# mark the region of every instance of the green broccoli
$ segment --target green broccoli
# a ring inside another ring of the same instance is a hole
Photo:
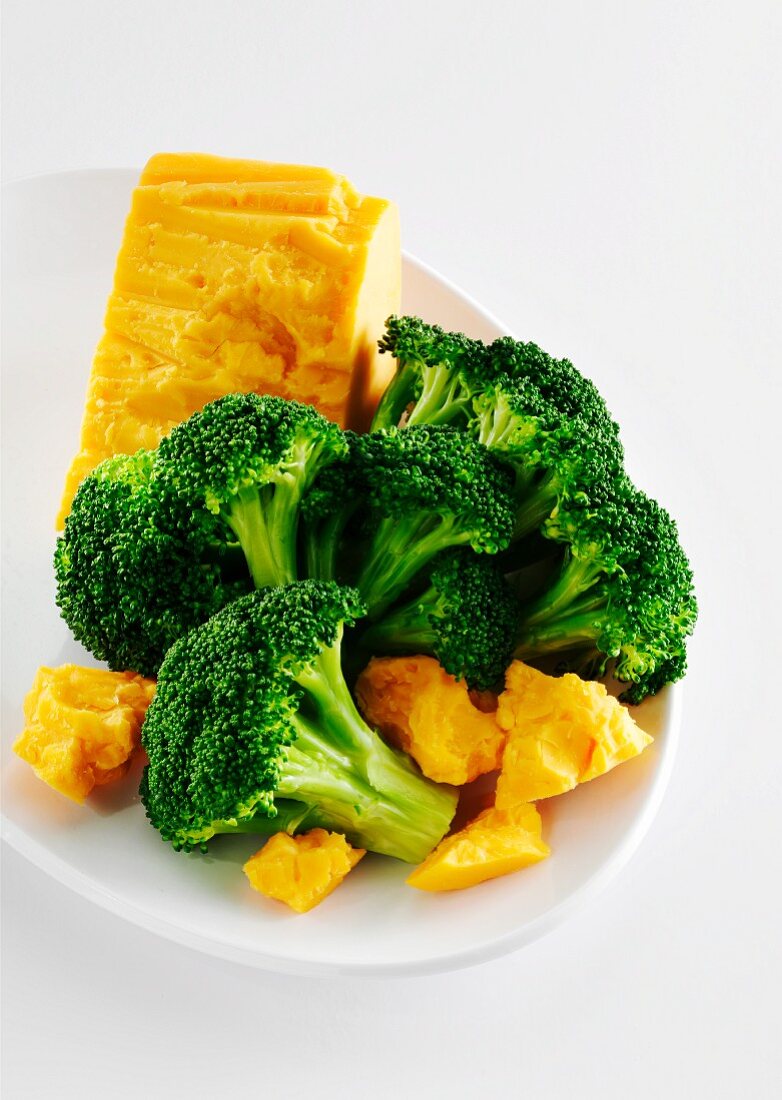
[[[565,420],[578,419],[592,434],[616,436],[618,431],[597,388],[567,360],[555,360],[534,344],[501,337],[489,344],[426,323],[416,317],[390,317],[386,324],[386,332],[379,342],[380,350],[394,355],[397,360],[397,370],[380,401],[373,423],[373,429],[397,426],[403,419],[406,426],[421,424],[447,424],[468,429],[474,418],[474,401],[504,380],[519,386],[530,385],[534,387],[536,403],[542,403],[549,415],[554,414]]]
[[[427,654],[435,657],[446,671],[458,679],[465,678],[469,687],[483,690],[495,687],[502,682],[505,671],[512,658],[518,619],[518,600],[492,558],[463,549],[443,553],[435,561],[425,590],[401,606],[393,608],[362,635],[360,644],[364,651],[373,654]]]
[[[56,601],[64,619],[79,642],[115,670],[129,669],[154,677],[167,649],[184,633],[203,622],[231,600],[252,589],[246,568],[234,579],[229,546],[224,545],[219,523],[211,515],[195,526],[181,500],[168,495],[154,474],[155,452],[141,451],[132,456],[118,456],[105,460],[81,483],[55,550]]]
[[[341,430],[310,406],[280,398],[251,394],[231,394],[216,400],[178,426],[158,445],[156,466],[168,486],[191,507],[194,523],[203,512],[221,517],[226,526],[226,540],[235,536],[244,552],[256,587],[286,583],[297,578],[297,538],[300,502],[318,472],[348,450]]]
[[[369,618],[377,618],[398,598],[440,551],[467,545],[477,552],[493,554],[507,547],[513,529],[512,472],[483,446],[460,431],[448,427],[422,426],[371,433],[357,439],[352,458],[354,499],[358,499],[367,534],[360,568],[354,582],[369,607]]]
[[[624,457],[616,426],[610,418],[599,428],[574,415],[565,415],[547,400],[535,383],[500,373],[473,402],[473,429],[478,439],[512,466],[515,476],[516,515],[513,538],[515,543],[539,528],[557,506],[572,501],[584,501],[601,494],[624,475]]]
[[[360,718],[342,675],[340,657],[342,630],[365,612],[357,593],[330,582],[303,581],[253,594],[236,601],[173,646],[160,669],[156,696],[146,715],[141,738],[150,759],[141,783],[141,796],[152,824],[178,849],[203,848],[214,834],[240,832],[264,833],[320,826],[345,833],[354,844],[411,862],[420,862],[447,831],[455,809],[456,792],[425,779],[406,756],[388,747]]]
[[[514,542],[537,529],[559,502],[587,497],[623,473],[623,453],[617,427],[596,387],[565,360],[554,360],[535,345],[501,338],[488,345],[409,317],[391,317],[379,347],[396,355],[400,366],[379,406],[376,427],[399,418],[400,409],[405,410],[404,425],[449,424],[466,431],[513,466],[516,478],[514,490],[517,506]]]
[[[361,507],[360,476],[357,459],[360,437],[351,431],[344,431],[347,452],[336,461],[319,472],[301,503],[301,535],[303,566],[306,577],[318,580],[348,581],[355,570],[354,551],[358,541],[349,537],[351,523]]]
[[[478,390],[470,382],[473,372],[482,375],[484,345],[459,333],[449,333],[416,317],[391,316],[386,323],[386,332],[379,342],[380,352],[394,354],[398,364],[397,371],[380,400],[372,424],[372,431],[398,426],[405,416],[405,425],[422,424],[453,424],[463,426],[469,417],[472,398]]]
[[[598,501],[575,503],[559,509],[542,525],[542,535],[564,546],[564,564],[548,587],[522,607],[515,656],[528,660],[555,653],[568,656],[579,670],[597,677],[610,670],[617,679],[630,685],[622,698],[634,703],[685,675],[687,636],[692,633],[697,615],[690,566],[680,544],[675,523],[662,507],[625,480],[618,483]]]

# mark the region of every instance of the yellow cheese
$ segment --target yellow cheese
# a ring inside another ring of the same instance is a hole
[[[435,659],[427,656],[404,657],[373,658],[359,677],[356,686],[357,701],[365,718],[389,740],[413,757],[425,775],[438,782],[461,785],[500,767],[505,738],[493,715],[475,707],[464,680],[458,681],[444,670]]]
[[[32,766],[37,775],[55,789],[78,802],[83,802],[94,786],[111,782],[125,774],[130,759],[140,742],[140,731],[146,711],[154,695],[155,683],[131,672],[116,672],[67,664],[54,668],[40,667],[24,705],[26,727],[14,745],[14,751]]]
[[[379,357],[376,344],[388,315],[399,310],[401,274],[398,216],[394,203],[358,194],[345,178],[321,168],[226,159],[198,154],[159,154],[150,160],[133,195],[105,319],[105,330],[94,357],[79,448],[68,475],[59,520],[64,520],[79,482],[103,457],[153,447],[178,423],[213,399],[235,391],[269,393],[310,403],[342,426],[364,428],[394,366],[391,357]]]
[[[340,883],[365,854],[365,850],[353,848],[343,835],[316,828],[304,834],[290,836],[284,833],[276,833],[243,867],[252,887],[266,896],[283,902],[298,912],[306,912],[324,900]]]
[[[542,820],[533,804],[519,806],[509,810],[487,809],[460,831],[444,839],[415,871],[406,879],[408,884],[425,891],[438,892],[465,888],[522,869],[547,857],[551,853],[548,845],[542,840]]]
[[[509,808],[518,804],[563,793],[610,770],[617,765],[639,754],[653,740],[635,722],[625,707],[608,693],[603,683],[584,681],[572,673],[555,678],[516,660],[507,670],[505,690],[500,697],[496,716],[498,724],[507,734],[496,798],[497,808]]]

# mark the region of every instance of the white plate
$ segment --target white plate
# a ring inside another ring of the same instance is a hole
[[[302,917],[251,892],[239,866],[258,844],[251,838],[222,838],[208,856],[175,854],[147,824],[134,792],[137,773],[115,789],[103,789],[82,809],[49,789],[10,750],[21,724],[23,699],[39,664],[57,665],[67,660],[93,663],[69,636],[55,609],[51,557],[55,537],[53,523],[67,465],[75,448],[92,351],[97,340],[135,172],[112,170],[56,174],[13,183],[4,189],[5,360],[4,367],[4,668],[2,701],[4,835],[9,842],[55,878],[118,915],[190,947],[259,967],[311,975],[356,973],[374,975],[435,972],[472,964],[516,949],[547,932],[605,884],[622,867],[641,840],[657,810],[672,767],[678,733],[680,692],[669,689],[636,711],[640,724],[657,738],[643,756],[541,808],[553,856],[533,868],[464,892],[430,896],[403,885],[408,868],[391,860],[368,856],[324,905]],[[404,310],[487,339],[508,330],[463,293],[416,259],[404,258]]]

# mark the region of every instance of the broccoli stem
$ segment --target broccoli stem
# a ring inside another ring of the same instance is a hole
[[[528,486],[524,495],[520,495],[520,502],[517,508],[514,523],[512,542],[518,541],[540,528],[543,523],[551,514],[557,504],[559,496],[559,483],[554,473],[549,473],[534,485]]]
[[[595,616],[593,611],[573,615],[567,615],[536,627],[530,628],[524,623],[520,629],[518,642],[513,654],[517,659],[525,660],[567,650],[593,647],[600,633],[595,624]]]
[[[233,500],[226,520],[236,536],[244,553],[256,588],[289,583],[297,578],[296,559],[296,536],[298,516],[299,491],[288,485],[278,483],[271,487],[243,489]]]
[[[296,682],[303,688],[315,718],[298,713],[294,721],[298,738],[286,751],[286,761],[276,790],[282,797],[304,801],[359,846],[410,862],[420,862],[445,834],[455,811],[456,791],[425,779],[407,757],[391,748],[364,723],[355,706],[342,674],[339,641],[296,677]]]
[[[460,532],[453,520],[433,515],[412,521],[395,518],[384,518],[376,529],[369,551],[355,584],[368,606],[369,620],[379,617],[402,593],[421,570],[443,549],[464,545],[470,542],[470,534]]]
[[[360,642],[362,649],[367,653],[433,653],[438,641],[438,636],[431,623],[431,616],[437,612],[437,596],[430,588],[424,594],[393,610],[379,621],[374,623],[362,634]]]
[[[303,541],[306,576],[311,579],[322,580],[337,580],[337,564],[341,549],[342,536],[353,511],[347,506],[322,520],[310,523],[305,520]]]
[[[464,391],[458,372],[454,373],[449,366],[437,365],[422,369],[422,388],[406,422],[407,427],[418,424],[437,425],[452,424],[469,406],[471,399]]]
[[[604,567],[599,563],[589,559],[570,557],[554,582],[544,593],[525,607],[522,614],[522,629],[534,632],[537,627],[546,625],[562,617],[578,616],[582,611],[590,611],[604,603],[602,595],[594,594],[582,599],[604,574]]]
[[[382,396],[375,412],[370,431],[376,431],[398,426],[406,408],[415,401],[418,375],[417,368],[409,363],[398,366],[397,372]]]

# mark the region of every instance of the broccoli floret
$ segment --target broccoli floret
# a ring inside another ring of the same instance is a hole
[[[535,346],[503,337],[488,345],[456,333],[448,333],[415,317],[390,318],[380,348],[395,353],[400,367],[378,409],[375,426],[402,419],[404,426],[448,424],[468,432],[512,465],[516,476],[514,494],[518,505],[514,542],[538,528],[559,502],[587,497],[622,473],[623,451],[616,426],[595,386],[565,360],[554,360]]]
[[[591,432],[610,437],[618,435],[618,430],[597,387],[568,360],[555,360],[533,343],[524,343],[508,337],[500,337],[488,345],[487,352],[495,377],[505,376],[517,382],[526,381],[532,382],[545,402],[564,418],[578,420],[589,427]]]
[[[361,648],[372,654],[426,654],[435,657],[446,671],[458,679],[465,678],[469,687],[482,690],[494,687],[501,683],[513,652],[518,619],[518,600],[492,558],[467,549],[447,552],[440,555],[431,571],[427,588],[419,595],[386,613],[380,620],[372,624],[361,639]]]
[[[187,850],[204,845],[216,833],[293,831],[315,825],[343,832],[358,846],[418,863],[446,833],[455,809],[456,792],[425,779],[406,756],[390,748],[360,718],[341,672],[340,650],[343,625],[352,623],[365,612],[357,593],[330,582],[304,581],[249,595],[235,602],[174,645],[161,666],[156,695],[144,721],[142,739],[150,760],[142,779],[141,796],[151,822],[174,847]]]
[[[519,386],[529,383],[534,387],[536,400],[544,403],[546,410],[566,420],[577,419],[594,434],[617,437],[618,430],[596,386],[576,369],[570,361],[553,359],[534,344],[501,337],[489,344],[427,324],[417,317],[390,317],[386,325],[386,332],[379,342],[380,352],[389,352],[397,358],[397,371],[380,401],[373,423],[373,430],[404,424],[450,424],[464,429],[474,421],[474,400],[498,385],[503,379]],[[488,409],[484,403],[483,417]]]
[[[483,355],[484,345],[459,333],[449,333],[416,317],[391,316],[386,323],[386,332],[379,342],[380,352],[393,354],[397,360],[397,372],[382,396],[372,423],[372,431],[398,426],[405,416],[405,425],[422,424],[450,424],[465,425],[470,414],[470,403],[479,386],[472,375],[481,376],[484,368]]]
[[[105,460],[81,483],[55,550],[56,600],[62,615],[77,640],[114,670],[133,670],[154,677],[167,649],[184,633],[207,619],[232,599],[251,590],[250,576],[231,578],[230,551],[223,545],[221,527],[211,515],[195,526],[181,500],[169,496],[154,475],[155,452],[141,451],[132,456],[118,456]]]
[[[478,439],[512,466],[516,478],[514,495],[517,502],[514,541],[521,539],[539,528],[558,504],[587,500],[603,493],[623,475],[623,450],[615,423],[609,418],[600,430],[579,417],[565,415],[551,404],[532,381],[500,373],[473,402],[473,428]]]
[[[354,492],[358,495],[368,534],[361,565],[355,583],[369,608],[369,618],[377,618],[402,594],[440,551],[467,545],[477,552],[496,553],[508,545],[514,522],[512,496],[513,474],[488,449],[458,430],[449,427],[421,426],[404,429],[390,429],[359,437],[354,448]]]
[[[230,394],[213,402],[174,429],[158,446],[157,465],[167,484],[191,507],[194,516],[205,511],[221,518],[242,547],[256,587],[286,583],[297,578],[297,537],[300,502],[319,470],[345,453],[348,447],[339,428],[306,404],[252,394]]]
[[[680,543],[675,522],[657,503],[624,480],[597,503],[575,503],[557,510],[542,526],[542,535],[563,545],[565,554],[561,570],[544,592],[523,606],[515,656],[529,660],[553,653],[573,653],[576,667],[587,668],[593,677],[610,670],[617,679],[630,685],[622,698],[634,703],[683,676],[686,666],[686,637],[692,633],[697,614],[690,567]]]

